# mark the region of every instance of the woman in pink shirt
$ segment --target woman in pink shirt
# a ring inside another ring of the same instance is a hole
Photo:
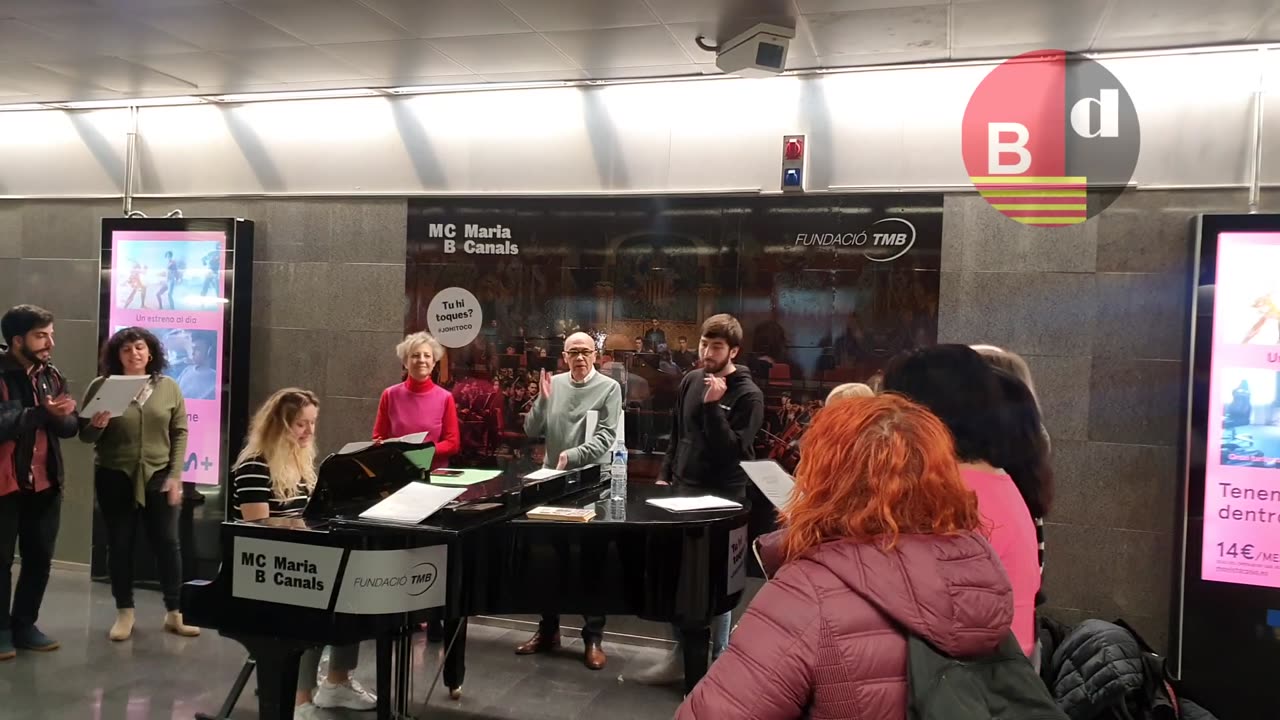
[[[1013,416],[1004,405],[1005,394],[998,376],[975,351],[964,345],[941,345],[897,356],[885,370],[884,391],[901,394],[923,405],[940,418],[954,436],[963,481],[977,494],[979,512],[983,519],[983,529],[1009,577],[1013,589],[1014,607],[1013,631],[1025,653],[1032,656],[1035,643],[1035,598],[1040,586],[1037,535],[1031,515],[1018,489],[1004,469],[1022,462],[1024,455],[1035,450],[1024,446],[1019,430],[1011,426]]]
[[[446,466],[449,458],[460,451],[460,435],[456,406],[452,393],[432,382],[432,371],[444,353],[443,347],[434,337],[424,331],[408,335],[395,349],[407,374],[405,381],[386,389],[381,396],[372,434],[374,440],[384,440],[424,432],[435,447],[432,469]]]

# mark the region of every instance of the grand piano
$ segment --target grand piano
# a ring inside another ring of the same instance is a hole
[[[735,607],[746,585],[747,509],[676,514],[645,504],[646,499],[680,494],[669,486],[631,485],[626,501],[611,500],[597,465],[539,481],[510,472],[471,485],[453,502],[417,525],[361,519],[360,513],[410,482],[452,482],[428,472],[419,456],[424,446],[388,442],[350,454],[329,456],[321,466],[317,486],[303,518],[224,523],[221,534],[222,564],[214,580],[188,582],[181,593],[185,621],[241,642],[250,657],[220,715],[224,717],[256,667],[260,719],[291,719],[301,653],[309,647],[376,640],[378,719],[408,718],[412,697],[411,635],[428,617],[442,616],[454,630],[446,639],[445,675],[460,679],[466,663],[466,622],[467,616],[553,612],[634,616],[679,625],[684,637],[686,691],[707,672],[710,619]],[[534,520],[524,515],[536,506],[585,507],[595,504],[597,517],[586,523]]]

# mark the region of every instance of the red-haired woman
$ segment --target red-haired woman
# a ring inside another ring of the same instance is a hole
[[[771,577],[752,602],[733,635],[732,642],[677,712],[677,720],[740,719],[766,720],[858,718],[862,720],[903,720],[907,711],[907,629],[950,656],[965,657],[993,653],[1009,631],[1013,612],[1011,587],[991,547],[974,531],[980,523],[975,495],[963,484],[948,429],[928,411],[900,396],[881,396],[834,404],[819,413],[806,434],[792,501],[782,512],[784,529],[761,540],[761,558]]]

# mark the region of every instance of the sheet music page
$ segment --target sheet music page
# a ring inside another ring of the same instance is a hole
[[[429,432],[423,432],[415,433],[387,440],[386,442],[400,442],[412,444],[421,444],[425,442]]]
[[[560,475],[566,474],[571,471],[565,470],[558,470],[551,468],[542,468],[524,475],[522,479],[527,480],[538,481],[556,477]]]
[[[360,517],[365,519],[382,520],[416,524],[421,522],[463,493],[466,488],[441,487],[419,482],[410,482],[401,489],[362,513]]]
[[[786,505],[790,498],[794,487],[794,480],[782,467],[772,460],[760,460],[758,461],[744,461],[740,463],[741,467],[755,485],[775,507],[780,508]]]
[[[359,441],[345,444],[336,454],[342,455],[353,454],[373,446],[375,444],[370,441]]]
[[[723,509],[734,509],[743,507],[739,502],[708,495],[707,496],[691,497],[657,498],[646,500],[648,504],[674,512],[684,512]]]

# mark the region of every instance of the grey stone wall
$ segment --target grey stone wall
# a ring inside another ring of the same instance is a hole
[[[946,198],[940,317],[941,342],[992,342],[1025,355],[1031,365],[1054,442],[1058,497],[1048,530],[1046,585],[1052,613],[1067,619],[1122,616],[1131,621],[1160,649],[1165,645],[1172,583],[1180,386],[1187,372],[1180,359],[1186,331],[1185,277],[1190,248],[1189,218],[1197,212],[1246,210],[1245,192],[1141,192],[1126,193],[1103,215],[1079,227],[1049,231],[1026,228],[1000,216],[973,194]],[[145,201],[135,207],[154,216],[178,207],[188,216],[231,216],[255,219],[257,232],[250,393],[254,406],[278,387],[297,384],[321,395],[320,450],[328,451],[351,439],[368,437],[380,391],[399,377],[392,349],[403,328],[406,203],[400,199],[273,200]],[[0,202],[0,307],[35,301],[58,314],[56,363],[80,389],[93,377],[97,330],[99,218],[121,214],[115,201]],[[87,563],[91,536],[91,454],[86,446],[68,443],[70,480],[58,557]]]
[[[1178,486],[1176,447],[1180,430],[1180,400],[1187,369],[1181,358],[1187,338],[1188,282],[1192,243],[1190,219],[1197,212],[1247,210],[1245,192],[1128,192],[1100,216],[1078,227],[1054,229],[1029,228],[1002,217],[976,195],[951,195],[945,203],[939,342],[991,343],[1025,355],[1031,368],[1053,444],[1057,497],[1046,531],[1045,589],[1051,614],[1068,621],[1091,617],[1128,619],[1157,649],[1165,649],[1173,584],[1174,530]]]

